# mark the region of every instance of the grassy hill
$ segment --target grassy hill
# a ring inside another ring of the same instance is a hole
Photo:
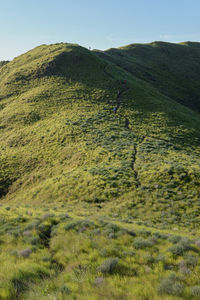
[[[199,78],[200,66],[199,62],[200,56],[200,50],[199,43],[191,42],[187,42],[179,44],[166,43],[162,42],[154,42],[154,43],[143,45],[135,44],[115,49],[109,49],[103,53],[103,57],[107,60],[113,62],[135,76],[149,83],[163,94],[199,113],[200,110],[200,96]]]
[[[190,299],[200,299],[200,247],[199,238],[200,216],[200,120],[199,116],[200,104],[199,94],[200,43],[190,43],[174,44],[155,42],[147,45],[133,45],[105,51],[90,51],[78,45],[64,43],[40,46],[0,66],[0,195],[1,199],[0,216],[0,242],[2,250],[0,254],[1,269],[0,274],[0,299]],[[118,90],[121,96],[117,100]]]

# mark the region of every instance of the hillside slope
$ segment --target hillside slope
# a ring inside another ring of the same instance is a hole
[[[161,197],[165,199],[179,199],[181,194],[181,201],[187,201],[191,199],[196,214],[196,204],[199,200],[199,115],[164,95],[153,85],[147,82],[104,60],[93,53],[77,45],[62,44],[47,46],[40,46],[19,57],[2,67],[0,74],[1,100],[1,194],[6,200],[39,202],[81,200],[94,203],[119,200],[120,203],[143,198],[146,206],[153,201],[158,205],[157,199]],[[116,104],[117,90],[122,91],[120,110],[116,114],[112,111]],[[123,78],[127,78],[127,85],[123,87]],[[186,205],[186,210],[191,208]]]
[[[89,299],[124,299],[132,299],[132,294],[138,299],[198,299],[189,287],[198,285],[199,263],[200,191],[200,116],[199,81],[200,59],[200,43],[169,44],[156,42],[148,45],[133,45],[105,51],[90,51],[76,44],[64,44],[42,45],[2,65],[0,69],[0,193],[1,200],[0,217],[0,234],[4,249],[0,254],[0,261],[3,262],[0,289],[0,299],[48,299],[48,294],[54,299]],[[173,288],[169,295],[162,286],[158,297],[156,288],[159,275],[165,276],[171,270],[179,273],[180,258],[183,254],[188,262],[192,256],[193,265],[187,264],[192,273],[181,287],[182,278],[170,276],[166,279],[170,287],[173,280],[181,290]],[[92,282],[105,270],[105,283],[94,291]],[[104,257],[115,259],[106,262],[107,266],[98,267]],[[170,243],[179,243],[176,249],[168,250]],[[144,291],[140,280],[148,273],[145,279],[146,287]],[[29,254],[19,252],[28,246]],[[70,284],[70,289],[65,285],[66,279]],[[180,233],[179,239],[175,233],[178,229]],[[131,289],[136,283],[137,289]],[[123,289],[126,281],[127,290]]]
[[[184,105],[200,113],[200,96],[199,78],[200,68],[200,47],[199,43],[189,42],[178,44],[159,42],[153,42],[155,43],[140,45],[142,44],[134,44],[116,49],[110,49],[104,52],[103,56],[106,60],[111,61],[129,72],[135,76],[149,83],[163,94]],[[96,53],[99,54],[98,50]]]

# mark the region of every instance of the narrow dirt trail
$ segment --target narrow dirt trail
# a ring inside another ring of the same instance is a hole
[[[139,180],[138,172],[135,166],[137,160],[138,148],[143,142],[145,140],[146,136],[143,136],[140,142],[138,142],[140,143],[136,145],[135,143],[134,148],[134,150],[132,156],[131,167],[134,173],[135,178],[136,182],[136,185],[137,187],[141,185],[140,178]]]
[[[132,154],[131,167],[132,171],[133,170],[136,183],[136,185],[137,187],[141,185],[139,178],[137,169],[135,168],[136,160],[137,160],[138,146],[143,142],[146,137],[147,136],[143,136],[139,144],[134,144],[134,150]],[[114,108],[114,113],[116,114],[121,105],[121,97],[128,89],[126,85],[125,87],[122,91],[118,91],[117,98],[117,102],[115,107]],[[133,130],[129,127],[130,123],[129,119],[126,116],[125,121],[125,125],[124,125],[127,130],[131,130],[131,131]],[[120,117],[122,118],[121,114]]]
[[[114,108],[114,113],[116,114],[119,109],[121,105],[121,97],[128,89],[127,85],[124,81],[123,85],[124,85],[122,90],[118,90],[117,96],[116,105]]]
[[[143,135],[140,139],[140,141],[136,144],[134,144],[134,147],[132,155],[131,164],[131,169],[133,170],[136,183],[136,185],[138,188],[141,184],[138,172],[136,167],[136,163],[138,158],[138,147],[143,143],[146,138],[152,139],[156,141],[161,141],[166,143],[170,146],[176,147],[169,140],[159,137],[157,137],[149,135]],[[122,95],[126,92],[127,92],[128,88],[126,85],[125,88],[122,89],[124,90],[118,91],[116,105],[114,108],[114,112],[116,115],[122,103],[121,100]],[[133,129],[130,126],[130,120],[126,117],[125,116],[125,122],[124,126],[127,130],[131,130],[133,133]],[[120,118],[124,118],[121,114],[119,114]]]

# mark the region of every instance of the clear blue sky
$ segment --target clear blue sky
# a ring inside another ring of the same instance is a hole
[[[106,49],[112,47],[117,47],[132,43],[144,43],[159,40],[172,42],[191,41],[200,41],[200,0],[0,0],[0,60],[6,59],[10,59],[38,45],[59,42],[68,42],[77,43],[83,46],[99,49]]]

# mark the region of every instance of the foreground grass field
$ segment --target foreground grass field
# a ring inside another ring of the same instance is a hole
[[[200,178],[199,91],[198,78],[200,47],[198,43],[172,44],[155,43],[147,45],[132,45],[119,49],[111,49],[105,52],[87,50],[77,45],[61,43],[47,46],[42,45],[8,62],[1,62],[0,67],[0,201],[0,299],[134,299],[138,300],[163,299],[200,299]],[[115,113],[118,90],[121,94],[119,110]],[[186,57],[178,62],[179,57]]]
[[[175,227],[173,231],[160,230],[139,225],[134,219],[125,220],[116,215],[106,217],[93,209],[94,216],[88,216],[88,207],[82,207],[77,216],[69,205],[61,205],[36,210],[28,206],[24,207],[1,207],[1,246],[3,250],[0,255],[1,265],[1,280],[0,295],[1,299],[199,299],[200,293],[199,275],[200,267],[200,239],[195,233],[179,232]]]

